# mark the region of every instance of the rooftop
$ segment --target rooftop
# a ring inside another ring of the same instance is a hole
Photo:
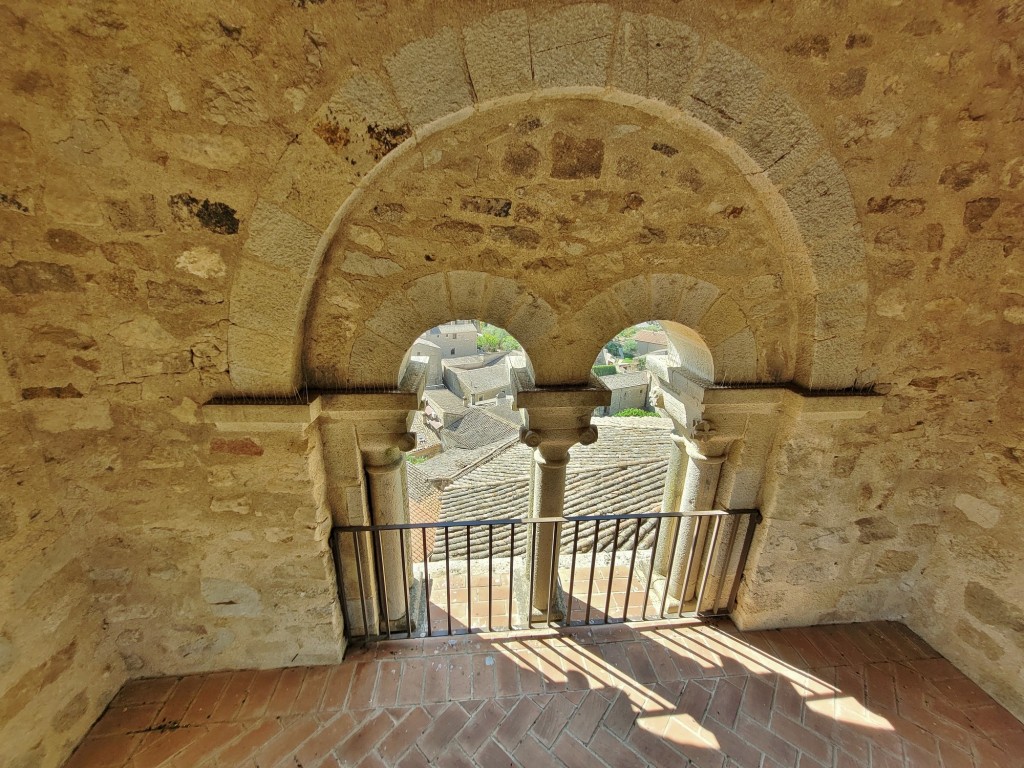
[[[601,377],[601,381],[610,389],[622,389],[637,386],[648,385],[649,379],[647,372],[636,372],[620,373]]]
[[[668,345],[667,336],[664,331],[641,330],[635,334],[634,339],[638,342],[644,342],[654,344]]]

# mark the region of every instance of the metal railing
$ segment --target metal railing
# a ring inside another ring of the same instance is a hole
[[[342,526],[333,528],[331,541],[346,636],[356,641],[458,634],[456,613],[465,616],[464,632],[528,629],[538,626],[568,626],[728,615],[733,607],[760,512],[755,509],[655,513]],[[477,623],[473,609],[475,588],[486,605],[486,615]],[[538,608],[538,566],[548,557],[546,589],[541,588]],[[639,614],[629,615],[632,598],[641,599]],[[480,585],[486,560],[486,599]],[[495,606],[505,602],[498,619],[495,623]],[[622,568],[627,572],[624,584],[620,581]],[[499,558],[495,557],[495,541],[499,543]],[[408,557],[415,550],[418,563]]]

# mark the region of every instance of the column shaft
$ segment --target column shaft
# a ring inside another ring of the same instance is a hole
[[[534,480],[533,495],[533,513],[540,518],[557,518],[562,516],[564,509],[564,498],[568,450],[558,449],[546,451],[549,457],[544,456],[541,448],[534,450],[535,465],[533,471]],[[535,525],[533,538],[535,545],[533,609],[546,614],[550,599],[553,617],[559,613],[555,600],[550,591],[552,573],[551,566],[553,558],[557,569],[558,548],[560,543],[560,524]]]

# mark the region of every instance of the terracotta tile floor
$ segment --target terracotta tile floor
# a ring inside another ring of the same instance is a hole
[[[69,768],[85,766],[244,766],[248,768],[338,766],[581,766],[589,768],[655,765],[676,768],[864,766],[1001,767],[1024,765],[1024,726],[901,624],[877,623],[739,634],[728,622],[709,625],[677,622],[657,625],[618,625],[522,635],[468,636],[384,643],[353,653],[339,666],[238,672],[138,681],[125,686],[68,763]]]

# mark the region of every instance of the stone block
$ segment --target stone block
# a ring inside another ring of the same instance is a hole
[[[528,16],[524,10],[514,9],[494,14],[464,29],[465,57],[474,91],[478,100],[492,99],[533,89]]]
[[[691,87],[690,100],[687,110],[724,135],[731,136],[741,131],[748,114],[759,100],[764,73],[752,62],[728,46],[715,42],[709,46],[705,60]]]
[[[540,12],[531,20],[530,38],[533,55],[534,78],[538,87],[605,86],[614,32],[615,13],[608,4],[578,4],[552,11]]]
[[[320,231],[268,202],[261,200],[256,205],[250,217],[249,235],[244,247],[248,254],[275,267],[302,275],[308,274],[315,263],[317,246],[321,236]]]
[[[481,272],[459,271],[447,272],[447,281],[452,311],[455,318],[467,318],[474,319],[479,318],[487,275]]]
[[[651,289],[650,282],[646,276],[641,276],[617,283],[611,289],[615,299],[624,310],[623,314],[634,324],[657,318],[652,314]]]
[[[808,248],[815,287],[820,291],[831,291],[853,280],[865,278],[865,251],[862,237],[856,229],[838,228],[827,239],[813,243]]]
[[[98,430],[103,431],[112,429],[114,425],[109,401],[87,398],[78,399],[48,399],[24,401],[22,407],[31,417],[35,428],[44,432],[58,434],[70,431],[85,430]]]
[[[263,612],[259,593],[249,585],[234,581],[216,578],[202,578],[201,583],[201,589],[202,597],[210,607],[211,612],[218,616],[258,616]]]
[[[698,280],[681,298],[677,313],[674,318],[668,318],[695,330],[701,326],[702,320],[720,295],[720,291],[717,286],[702,280]]]
[[[415,128],[471,105],[474,100],[457,35],[451,28],[444,28],[432,37],[415,41],[404,47],[384,63],[396,93],[410,124]]]
[[[736,141],[766,173],[769,179],[776,183],[784,182],[803,167],[824,146],[816,126],[789,95],[777,89],[767,91],[746,118],[743,130],[735,134]]]
[[[405,296],[411,304],[419,308],[421,317],[433,320],[428,327],[441,323],[457,319],[449,302],[446,281],[443,273],[435,273],[418,279],[407,286]]]
[[[717,345],[735,334],[748,327],[748,321],[741,309],[733,299],[727,296],[721,296],[715,302],[707,313],[701,318],[698,330],[710,348],[714,349]]]
[[[681,300],[696,284],[696,279],[687,275],[675,274],[654,274],[649,277],[650,283],[650,309],[651,317],[658,320],[675,321]]]
[[[848,182],[841,167],[832,155],[822,155],[794,179],[783,191],[783,195],[808,245],[812,241],[826,238],[839,228],[852,228],[857,222],[857,215],[853,203]]]
[[[508,330],[507,325],[519,305],[529,297],[516,281],[506,278],[489,276],[485,288],[485,294],[482,301],[481,318],[491,323]]]
[[[294,339],[263,331],[232,325],[228,328],[228,365],[232,383],[240,389],[246,389],[242,385],[242,370],[246,371],[246,382],[252,385],[254,379],[264,379],[264,386],[259,387],[258,391],[265,391],[272,381],[284,385],[284,391],[292,391],[296,352]]]
[[[288,335],[298,333],[305,309],[302,298],[307,279],[306,275],[278,269],[258,261],[246,259],[240,263],[232,290],[230,310],[230,320],[233,325],[277,335]]]
[[[685,111],[689,105],[689,85],[693,79],[701,49],[700,37],[694,30],[682,23],[649,15],[644,17],[647,43],[647,89],[646,96],[660,100]]]
[[[744,329],[716,345],[712,350],[714,362],[716,382],[729,384],[753,382],[757,381],[757,372],[758,364],[756,339],[749,327]]]

